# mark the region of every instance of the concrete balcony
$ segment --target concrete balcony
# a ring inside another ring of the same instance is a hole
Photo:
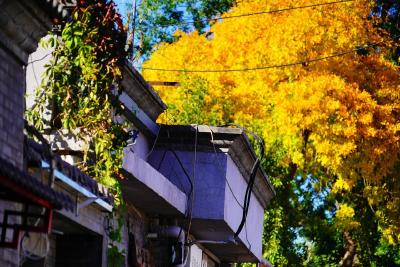
[[[246,224],[239,236],[237,244],[230,242],[241,221],[243,209],[242,208],[251,169],[256,159],[255,155],[245,134],[239,129],[202,126],[162,126],[155,148],[148,161],[151,165],[183,192],[190,194],[192,182],[193,190],[192,225],[190,233],[196,240],[213,241],[219,241],[215,244],[204,242],[202,244],[222,261],[231,262],[259,262],[262,258],[262,239],[264,210],[275,192],[263,170],[258,168],[252,194]]]

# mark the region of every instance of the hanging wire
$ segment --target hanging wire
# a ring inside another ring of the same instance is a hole
[[[280,64],[248,68],[230,69],[171,69],[157,68],[147,67],[143,67],[142,70],[156,71],[171,72],[194,73],[215,73],[238,72],[242,72],[262,70],[291,67],[298,65],[308,65],[308,64],[343,56],[367,49],[368,48],[380,45],[388,41],[399,39],[400,35],[396,35],[396,36],[389,38],[379,42],[371,43],[366,45],[358,46],[354,49],[341,52],[334,53],[330,55],[322,57],[312,59],[308,60],[297,61],[289,63]]]
[[[34,63],[33,61],[30,61],[27,66],[29,66],[29,64],[32,64],[32,72],[36,83],[36,87],[39,87],[39,83],[36,72]],[[33,55],[29,55],[29,58],[33,57],[31,56]]]
[[[192,187],[195,188],[196,172],[197,153],[198,137],[198,125],[196,125],[195,135],[194,152],[193,172],[192,179]],[[188,225],[187,230],[186,242],[187,244],[190,232],[192,220],[192,214],[194,201],[195,195],[195,190],[193,190],[191,199],[190,212]]]
[[[148,157],[152,154],[154,150],[158,140],[162,126],[160,123],[159,128],[157,132],[156,137],[154,141],[150,151],[146,154],[145,159],[147,161],[148,161]]]
[[[226,176],[225,174],[224,177],[224,178],[229,189],[236,203],[241,207],[242,211],[244,210],[244,207],[240,202],[235,194],[229,181]],[[214,142],[214,135],[212,130],[210,126],[208,125],[207,125],[210,131],[211,137],[211,141],[213,148],[215,157],[216,156],[218,155],[217,152]],[[248,244],[249,248],[250,251],[251,249],[251,244],[249,240],[248,239],[247,227],[247,223],[245,223],[245,234],[246,240]],[[217,166],[221,168],[219,169],[223,172],[224,172],[219,160],[217,159],[216,158]]]
[[[244,201],[244,207],[241,222],[234,235],[234,238],[237,238],[242,230],[246,223],[248,212],[250,205],[251,196],[257,172],[260,166],[262,158],[263,158],[264,154],[264,143],[263,139],[253,132],[237,124],[233,123],[229,123],[224,125],[220,126],[221,127],[233,126],[241,129],[242,131],[247,133],[251,135],[257,141],[259,149],[259,157],[256,157],[256,159],[253,165],[250,176],[247,186]]]
[[[162,27],[179,26],[184,25],[189,25],[197,23],[205,23],[211,21],[215,21],[229,19],[254,16],[265,14],[270,14],[279,13],[287,11],[302,9],[331,5],[351,2],[355,1],[353,0],[342,0],[340,1],[335,1],[315,4],[300,6],[291,7],[280,9],[276,9],[272,10],[255,12],[236,15],[226,16],[219,17],[206,19],[188,20],[184,20],[177,22],[165,23],[157,25],[157,26]]]
[[[43,60],[52,54],[52,52],[51,52],[49,53],[48,53],[40,58],[34,60],[28,61],[29,62],[26,64],[30,65],[28,64],[34,64],[32,63],[38,62]],[[30,56],[31,58],[31,55]]]

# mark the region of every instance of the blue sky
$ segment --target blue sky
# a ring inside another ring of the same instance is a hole
[[[113,1],[117,4],[119,12],[124,18],[127,13],[127,5],[128,3],[132,4],[134,0],[115,0]]]

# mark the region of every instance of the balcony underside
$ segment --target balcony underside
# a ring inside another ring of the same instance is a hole
[[[191,232],[198,240],[225,241],[233,240],[232,239],[234,232],[227,224],[224,220],[215,220],[197,219],[193,219],[192,223]],[[227,262],[258,262],[258,257],[253,254],[248,248],[248,242],[245,240],[240,240],[237,244],[233,243],[217,244],[213,244],[203,243],[202,245],[212,252],[216,256],[222,261]]]

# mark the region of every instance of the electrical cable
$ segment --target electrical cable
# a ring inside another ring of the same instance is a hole
[[[246,222],[249,208],[250,204],[250,201],[252,190],[254,183],[256,175],[260,162],[261,161],[257,158],[256,162],[254,163],[247,187],[245,196],[244,207],[242,215],[242,219],[234,235],[235,238],[237,238],[242,230]]]
[[[34,64],[32,64],[32,72],[36,83],[36,87],[39,87],[39,83],[36,73]],[[32,58],[32,54],[28,56],[30,57],[28,58]],[[27,67],[30,66],[28,65],[32,63],[28,63]]]
[[[187,195],[187,205],[185,213],[186,218],[189,225],[189,216],[191,216],[191,212],[189,206],[189,202],[192,196],[194,188],[193,183],[189,175],[183,165],[180,159],[174,150],[169,149],[169,151],[171,151],[177,160],[180,166],[188,180],[190,184],[190,190],[188,194]],[[177,242],[179,242],[179,239],[182,233],[183,229],[184,228],[180,227],[180,233],[179,231]],[[185,244],[187,241],[187,237],[188,239],[189,231],[186,237]]]
[[[158,140],[162,125],[160,123],[159,128],[160,129],[158,129],[156,137],[154,141],[151,149],[147,154],[145,157],[146,162],[147,161],[149,156],[151,155],[154,150],[155,147]]]
[[[193,191],[193,184],[189,174],[188,174],[181,161],[179,157],[174,150],[173,150],[169,148],[165,150],[161,159],[158,166],[157,170],[159,170],[165,158],[167,152],[171,152],[174,156],[178,162],[178,163],[180,166],[190,184],[190,190],[188,194],[189,198]],[[184,187],[183,189],[185,189]],[[182,186],[183,188],[183,185]]]
[[[258,136],[258,135],[251,131],[237,124],[233,123],[229,123],[224,125],[220,126],[221,127],[233,126],[242,129],[242,131],[247,133],[253,136],[257,142],[258,143],[259,151],[259,157],[257,157],[253,165],[248,183],[246,190],[244,201],[244,207],[242,215],[242,219],[240,224],[234,235],[236,239],[240,233],[245,225],[250,204],[252,190],[255,180],[258,168],[264,155],[264,142],[261,137]]]
[[[27,65],[32,64],[36,62],[42,61],[43,60],[47,57],[53,53],[51,52],[49,53],[48,53],[42,57],[34,60],[29,61],[27,64]],[[31,55],[30,56],[31,58]]]
[[[224,176],[225,180],[230,191],[236,203],[241,207],[242,211],[244,210],[244,207],[240,202],[234,192],[225,174]],[[217,155],[216,146],[215,148],[214,139],[214,135],[212,130],[210,126],[208,125],[207,125],[210,131],[211,137],[211,141],[215,155]],[[245,224],[245,234],[246,240],[248,244],[249,248],[250,251],[251,249],[251,244],[249,240],[248,239],[247,228],[247,224]],[[220,161],[216,160],[217,164],[217,166],[221,168],[221,169],[223,172],[221,164],[220,166]]]
[[[196,168],[197,156],[198,130],[198,125],[196,125],[195,135],[194,152],[193,172],[192,181],[193,189],[195,186]],[[187,229],[187,234],[185,243],[187,243],[189,237],[192,220],[192,215],[194,200],[195,195],[195,191],[193,191],[192,194],[190,209],[189,221]]]
[[[185,175],[190,185],[190,189],[188,194],[187,192],[187,205],[185,213],[185,216],[188,222],[187,221],[188,227],[187,225],[188,233],[185,242],[186,244],[189,233],[189,232],[191,221],[191,215],[192,211],[191,211],[193,203],[189,206],[190,199],[192,199],[193,198],[194,186],[191,178],[190,177],[183,164],[176,152],[170,148],[164,150],[162,157],[158,165],[157,171],[158,170],[159,170],[165,158],[167,152],[171,152],[174,156],[178,162],[178,163]],[[155,146],[161,129],[161,124],[155,141],[153,145],[153,150]],[[178,235],[177,244],[179,241],[179,239],[182,233],[182,226]]]
[[[167,69],[161,68],[143,67],[142,70],[157,71],[172,72],[195,73],[216,73],[237,72],[241,72],[262,70],[278,68],[283,68],[290,67],[298,65],[308,65],[308,64],[333,58],[342,56],[363,50],[368,49],[366,48],[377,46],[388,41],[398,39],[400,35],[396,35],[396,36],[389,38],[379,42],[371,43],[366,45],[358,46],[354,49],[341,52],[334,53],[327,56],[312,59],[308,60],[297,61],[290,63],[272,65],[256,67],[249,68],[231,69],[213,69],[215,70],[209,69],[210,70],[202,69],[197,70],[195,69]]]
[[[190,196],[193,192],[193,187],[194,189],[193,183],[189,175],[183,165],[180,159],[174,150],[169,149],[170,152],[174,155],[178,162],[186,177],[190,184],[190,190],[188,195]]]
[[[226,176],[224,176],[226,182],[231,193],[234,198],[235,202],[243,209],[244,208],[233,191],[233,190]],[[208,125],[207,125],[210,131],[211,137],[211,141],[213,148],[215,156],[217,154],[216,148],[214,142],[214,137],[213,132],[210,126]],[[216,159],[217,165],[219,168],[220,166],[222,171],[222,167],[219,161]]]
[[[321,3],[302,6],[291,7],[279,9],[249,13],[242,14],[236,15],[226,16],[214,18],[205,19],[189,20],[183,20],[179,22],[160,24],[156,26],[158,27],[167,27],[193,24],[198,22],[202,22],[204,23],[210,21],[215,21],[227,19],[246,17],[265,14],[271,14],[300,9],[310,8],[331,5],[343,3],[352,2],[355,0],[339,0],[341,1],[336,1]]]
[[[43,89],[38,98],[39,99],[40,99],[45,95],[47,87],[49,86],[50,82],[50,80],[48,80],[46,85]],[[57,63],[58,59],[58,55],[56,52],[54,55],[54,64],[51,66],[54,67]],[[36,107],[37,103],[36,101],[31,107],[30,109],[32,110]],[[42,60],[44,57],[41,59],[35,60],[28,63],[28,64],[33,63],[37,61]],[[49,54],[53,54],[54,51],[52,52],[45,56],[51,55]],[[53,78],[54,80],[54,77]]]

